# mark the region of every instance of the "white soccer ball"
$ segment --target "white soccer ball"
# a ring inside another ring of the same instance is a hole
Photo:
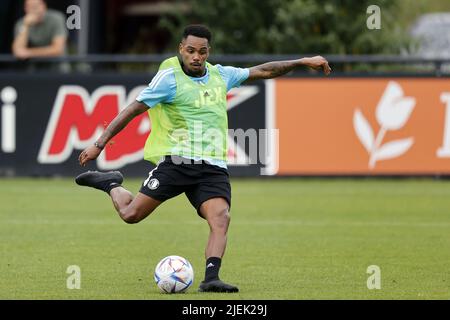
[[[194,273],[192,265],[190,264],[188,260],[182,257],[174,255],[172,255],[164,258],[158,263],[155,269],[154,276],[157,285],[162,292],[167,293],[179,293],[184,292],[192,285],[194,278]]]

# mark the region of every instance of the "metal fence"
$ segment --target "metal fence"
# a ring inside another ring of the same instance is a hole
[[[144,71],[154,71],[162,60],[174,55],[172,54],[140,54],[136,55],[124,54],[90,54],[88,55],[70,55],[62,57],[48,58],[35,58],[31,60],[23,61],[17,60],[13,55],[0,55],[0,70],[22,70],[24,65],[39,64],[55,65],[64,63],[71,66],[70,71],[81,72],[91,72],[99,70],[134,71],[137,65]],[[450,73],[450,57],[445,58],[416,56],[390,55],[324,55],[330,63],[334,70],[343,73],[353,72],[362,73],[366,72],[373,73],[404,73],[441,75]],[[270,61],[297,59],[304,56],[312,56],[316,54],[301,54],[297,55],[287,54],[270,55],[266,54],[217,54],[210,56],[209,60],[213,63],[230,64],[246,67]]]

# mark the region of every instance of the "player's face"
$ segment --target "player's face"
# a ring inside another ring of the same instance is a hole
[[[204,74],[206,61],[209,55],[209,46],[207,38],[202,38],[190,35],[180,43],[179,50],[184,66],[185,70],[190,74],[196,76],[201,76]]]

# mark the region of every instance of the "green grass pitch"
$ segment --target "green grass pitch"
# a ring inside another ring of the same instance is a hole
[[[121,221],[113,209],[110,199],[103,192],[78,186],[70,179],[2,179],[0,184],[0,299],[288,299],[450,299],[450,182],[429,179],[377,180],[357,179],[296,179],[232,180],[233,199],[228,246],[222,265],[221,278],[240,287],[239,294],[214,294],[198,293],[197,288],[204,275],[204,251],[209,227],[197,214],[183,195],[166,202],[140,224],[128,225]],[[171,295],[160,293],[153,280],[154,267],[162,257],[173,254],[185,257],[193,264],[195,272],[194,284],[187,293]],[[67,267],[75,264],[81,269],[81,289],[67,290]],[[375,264],[381,269],[381,289],[367,289],[367,267]],[[135,193],[139,187],[141,180],[125,179],[125,186]]]

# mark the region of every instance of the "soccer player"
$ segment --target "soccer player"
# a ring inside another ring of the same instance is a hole
[[[298,67],[305,66],[322,70],[327,76],[331,71],[327,60],[320,56],[287,61],[270,62],[249,68],[237,68],[229,66],[212,65],[207,62],[210,50],[211,33],[204,25],[190,25],[185,28],[179,48],[179,55],[165,60],[147,88],[113,120],[94,144],[86,148],[79,156],[79,162],[83,167],[91,160],[96,159],[110,140],[128,124],[133,118],[148,110],[152,125],[152,129],[144,149],[144,158],[157,164],[145,180],[136,196],[121,186],[124,176],[118,171],[105,172],[91,171],[80,174],[76,179],[77,184],[102,190],[110,196],[117,212],[126,223],[136,223],[147,217],[163,202],[182,193],[186,195],[200,217],[205,219],[209,225],[210,231],[205,253],[206,263],[205,277],[198,289],[202,292],[238,292],[238,287],[220,281],[219,272],[227,241],[227,233],[230,221],[231,191],[226,161],[227,151],[227,119],[226,94],[231,88],[240,86],[244,81],[273,78],[285,74]]]

